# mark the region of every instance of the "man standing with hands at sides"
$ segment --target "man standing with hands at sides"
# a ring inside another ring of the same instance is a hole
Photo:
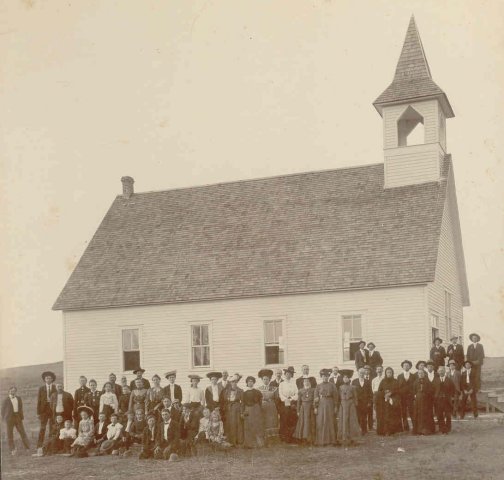
[[[475,378],[475,383],[476,393],[480,390],[481,384],[481,368],[484,362],[485,355],[483,345],[480,344],[480,337],[477,333],[473,333],[468,336],[472,343],[468,346],[467,351],[466,359],[472,363],[472,368],[474,372]]]
[[[369,364],[369,354],[368,350],[365,349],[366,345],[366,341],[360,341],[359,344],[359,348],[360,349],[355,352],[355,362],[356,370],[358,371],[362,368]]]
[[[332,372],[329,379],[329,382],[333,383],[334,382],[339,392],[339,388],[343,383],[343,377],[339,372],[339,368],[338,366],[334,366],[332,370]]]
[[[434,339],[434,345],[431,349],[430,354],[430,359],[434,365],[434,371],[438,371],[439,366],[444,366],[445,362],[445,358],[447,355],[445,349],[441,345],[443,340],[439,337]]]
[[[74,401],[72,396],[69,392],[64,391],[62,383],[56,383],[56,391],[51,396],[51,409],[53,413],[54,419],[58,414],[62,415],[64,420],[72,420],[73,409]]]
[[[462,398],[460,408],[460,417],[462,420],[465,416],[467,398],[470,397],[471,402],[471,406],[473,413],[474,418],[478,417],[477,403],[476,396],[477,375],[473,368],[472,362],[466,359],[465,366],[465,371],[461,375],[461,384]]]
[[[434,398],[436,415],[438,422],[439,431],[443,434],[448,434],[451,430],[451,413],[452,405],[451,401],[454,390],[453,382],[445,374],[446,370],[444,366],[440,366],[438,369],[437,387],[435,391],[435,400]]]
[[[459,412],[460,392],[460,388],[461,372],[457,369],[455,360],[449,360],[448,365],[449,365],[449,369],[446,375],[452,381],[454,385],[454,389],[452,399],[452,406],[453,404],[452,413],[452,417],[457,418]]]
[[[414,393],[414,384],[416,380],[416,376],[409,371],[412,367],[412,362],[408,360],[404,360],[401,364],[403,372],[397,376],[398,387],[401,403],[401,413],[403,429],[405,431],[409,431],[410,427],[409,428],[408,416],[413,422],[414,414],[413,416]]]
[[[375,350],[375,345],[372,341],[367,344],[368,352],[368,364],[371,370],[371,379],[376,376],[376,367],[383,365],[383,360],[381,356],[379,351]]]
[[[164,387],[164,395],[171,399],[172,404],[174,400],[177,399],[182,403],[182,390],[180,385],[175,384],[177,370],[173,370],[165,373],[165,378],[169,381],[168,385]]]
[[[13,457],[16,453],[13,434],[14,427],[17,429],[26,450],[30,448],[28,439],[23,424],[23,406],[21,397],[17,396],[17,388],[13,386],[9,390],[9,394],[2,404],[1,409],[1,413],[2,419],[6,422],[8,443],[10,452]]]
[[[311,388],[316,388],[317,384],[317,383],[316,379],[312,376],[309,375],[309,366],[307,365],[303,365],[302,368],[302,376],[296,379],[296,385],[299,391],[303,387],[304,379],[308,378],[310,382]]]
[[[366,434],[368,430],[367,414],[370,403],[372,404],[372,395],[371,382],[365,378],[365,369],[361,368],[358,372],[358,378],[352,381],[352,385],[356,394],[357,400],[357,406],[356,404],[358,421],[360,426],[362,435]]]
[[[54,373],[50,371],[42,372],[42,379],[44,380],[45,384],[39,388],[37,406],[37,414],[40,421],[40,429],[37,444],[37,452],[34,456],[43,456],[43,447],[45,435],[45,431],[48,424],[49,424],[49,431],[53,423],[54,412],[51,409],[51,396],[57,392],[54,383],[56,377]]]
[[[447,348],[446,355],[447,353],[448,361],[449,363],[451,360],[455,361],[456,369],[460,370],[464,362],[464,353],[462,345],[458,344],[458,336],[454,336],[450,339],[451,343]]]
[[[384,430],[382,422],[383,418],[381,411],[382,402],[378,402],[378,393],[379,387],[381,382],[384,377],[383,372],[383,366],[376,366],[376,376],[372,379],[371,383],[373,395],[373,403],[375,412],[376,422],[376,432],[379,436],[384,434]]]

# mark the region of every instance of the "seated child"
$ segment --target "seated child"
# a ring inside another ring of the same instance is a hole
[[[60,438],[60,432],[64,427],[64,420],[62,415],[58,414],[56,417],[56,420],[51,427],[49,437],[43,448],[44,455],[52,455],[63,452],[63,442]]]
[[[224,434],[224,426],[220,416],[219,408],[215,408],[210,415],[208,430],[208,438],[210,443],[216,447],[220,449],[226,449],[231,447],[231,443],[227,442],[226,438]]]
[[[181,418],[182,412],[182,408],[179,399],[175,398],[172,403],[171,409],[171,419],[179,423]]]
[[[106,437],[101,444],[99,450],[99,454],[102,455],[111,453],[114,455],[118,455],[119,451],[118,450],[120,446],[123,428],[122,424],[118,423],[118,416],[115,412],[110,415],[110,423],[107,428]]]
[[[107,430],[109,423],[104,412],[100,412],[98,416],[98,420],[95,425],[94,432],[95,432],[94,443],[98,448],[106,438]]]
[[[81,419],[78,428],[78,435],[72,445],[72,455],[78,457],[88,457],[87,450],[93,443],[94,437],[93,409],[90,407],[80,406],[77,411]]]
[[[210,413],[209,409],[205,407],[203,410],[203,416],[199,422],[199,429],[197,435],[195,439],[195,443],[203,442],[207,442],[209,438]]]
[[[68,419],[64,421],[64,428],[60,429],[59,439],[62,441],[63,453],[68,454],[70,453],[73,442],[76,439],[77,435],[76,429],[72,427],[72,421]]]
[[[148,459],[154,457],[154,451],[156,447],[157,440],[158,434],[159,429],[156,417],[153,413],[147,415],[147,425],[143,431],[142,442],[142,450],[139,456],[139,459]]]

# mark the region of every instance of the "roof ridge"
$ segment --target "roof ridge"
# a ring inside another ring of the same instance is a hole
[[[136,196],[144,194],[169,192],[176,191],[193,189],[225,185],[244,183],[248,183],[265,180],[269,180],[314,174],[322,173],[335,172],[354,169],[360,169],[372,167],[383,166],[383,162],[378,162],[376,163],[344,167],[333,169],[326,169],[292,173],[286,174],[282,174],[264,177],[259,177],[247,179],[242,179],[197,185],[155,190],[136,192],[133,194]],[[118,194],[117,197],[122,197],[122,194]]]

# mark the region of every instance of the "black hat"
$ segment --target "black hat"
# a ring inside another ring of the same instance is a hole
[[[292,374],[293,376],[295,373],[294,367],[290,366],[288,367],[284,369],[283,369],[285,373],[288,372]]]
[[[351,369],[342,369],[338,371],[342,376],[346,376],[350,379],[352,378],[354,371]]]
[[[53,371],[46,371],[41,374],[41,376],[44,381],[46,376],[51,376],[54,383],[56,376]]]
[[[443,343],[443,341],[440,337],[436,337],[433,342],[435,345],[436,341],[440,341],[438,342]]]
[[[270,369],[261,369],[258,373],[258,377],[260,378],[267,377],[271,378],[273,375],[273,371]]]
[[[434,361],[430,360],[429,360],[426,362],[426,366],[430,365],[434,365]]]
[[[374,343],[373,342],[369,342],[367,345],[367,347],[368,347],[372,345],[374,349],[376,347]]]
[[[464,365],[465,366],[468,362],[471,366],[471,367],[473,366],[473,362],[469,360],[465,360]]]
[[[324,369],[321,369],[319,373],[321,377],[322,376],[324,375],[326,376],[330,376],[331,372],[331,370],[326,368],[322,368]]]
[[[402,364],[401,362],[401,366],[402,368],[404,364],[407,363],[410,365],[410,369],[412,366],[412,362],[409,360],[403,360]]]
[[[415,367],[417,371],[419,369],[419,365],[422,364],[426,365],[426,362],[422,360],[421,360],[417,362]]]
[[[252,380],[254,384],[256,381],[255,377],[251,376],[247,376],[246,379],[246,383],[248,383],[250,379],[251,380]]]
[[[481,337],[480,336],[479,334],[475,333],[471,333],[469,336],[469,338],[472,342],[472,337],[474,336],[478,337],[477,338],[476,342],[479,342]]]
[[[450,339],[450,341],[454,340],[454,339],[458,340],[458,336],[457,335],[453,335]]]
[[[133,371],[133,374],[142,373],[142,374],[146,371],[140,367],[139,367]]]
[[[217,378],[218,379],[222,378],[222,373],[220,372],[210,372],[206,375],[209,379],[213,378]]]

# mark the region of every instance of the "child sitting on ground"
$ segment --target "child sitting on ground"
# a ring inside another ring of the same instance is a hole
[[[222,449],[224,450],[232,446],[228,443],[224,434],[224,428],[223,423],[220,416],[219,410],[217,407],[210,415],[208,430],[208,438],[210,443],[218,449]]]
[[[64,423],[63,416],[58,414],[55,422],[52,426],[50,430],[50,434],[48,440],[44,446],[43,451],[44,455],[52,455],[57,454],[62,452],[63,448],[63,442],[60,438],[60,432],[64,427]]]
[[[210,416],[210,411],[206,406],[203,410],[203,416],[199,422],[199,428],[198,433],[195,439],[195,443],[199,443],[208,442],[209,438]]]
[[[70,454],[72,445],[77,436],[76,428],[73,428],[71,420],[65,420],[64,424],[64,428],[60,430],[59,438],[62,442],[63,453]]]

